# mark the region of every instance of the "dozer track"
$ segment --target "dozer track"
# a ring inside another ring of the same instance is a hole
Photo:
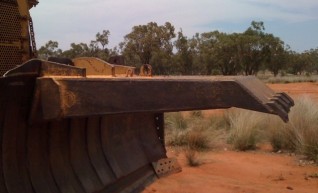
[[[287,95],[283,93],[275,93],[254,77],[143,77],[87,76],[85,69],[39,60],[30,60],[19,67],[8,72],[0,80],[0,193],[86,193],[137,192],[157,178],[179,167],[167,158],[164,143],[164,112],[238,107],[277,115],[287,122],[289,109],[293,104],[293,100]]]

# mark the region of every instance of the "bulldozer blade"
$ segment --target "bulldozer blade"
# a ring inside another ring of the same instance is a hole
[[[164,112],[201,109],[210,109],[236,107],[279,115],[285,122],[288,118],[288,112],[293,103],[292,99],[284,93],[275,93],[254,77],[157,77],[149,78],[131,77],[123,78],[115,77],[99,78],[87,76],[84,69],[38,60],[31,60],[23,65],[6,73],[5,77],[0,78],[0,193],[90,193],[137,192],[157,178],[181,169],[173,160],[167,158],[164,143]]]
[[[0,89],[6,91],[1,93],[0,102],[0,139],[1,143],[0,154],[0,193],[75,193],[116,192],[135,192],[156,178],[156,174],[151,164],[166,157],[166,153],[159,130],[163,130],[162,114],[149,113],[125,114],[115,114],[99,116],[78,117],[32,123],[28,120],[34,87],[35,78],[10,78],[0,79]]]

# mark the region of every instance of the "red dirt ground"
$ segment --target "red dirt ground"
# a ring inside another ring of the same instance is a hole
[[[288,84],[268,84],[269,87],[275,91],[279,92],[280,91],[286,92],[286,93],[294,98],[303,95],[309,96],[311,98],[315,100],[318,100],[318,83],[290,83]]]
[[[266,147],[257,151],[243,152],[238,152],[225,150],[207,152],[203,153],[199,156],[203,164],[197,167],[191,167],[187,166],[185,158],[182,152],[175,152],[171,149],[168,149],[168,156],[177,158],[182,167],[182,172],[164,177],[158,180],[146,188],[142,193],[236,193],[288,193],[292,192],[299,193],[318,193],[318,166],[307,164],[300,164],[300,158],[294,155],[272,153],[270,148]],[[294,98],[305,94],[318,101],[318,83],[291,83],[289,84],[279,84],[267,85],[276,91],[282,91],[287,93]]]

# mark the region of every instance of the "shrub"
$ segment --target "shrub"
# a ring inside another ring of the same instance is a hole
[[[169,132],[166,132],[166,137],[165,141],[167,145],[174,146],[186,146],[188,144],[187,137],[187,131],[181,131],[173,130]]]
[[[234,148],[243,151],[257,148],[256,147],[256,145],[260,138],[259,139],[259,134],[260,130],[263,126],[263,116],[258,113],[252,111],[236,109],[232,109],[229,113],[230,131],[230,135],[228,141],[232,144]]]
[[[274,151],[282,150],[286,150],[306,155],[310,159],[318,162],[318,104],[307,97],[301,97],[295,100],[295,105],[289,114],[290,121],[286,124],[276,116],[271,115],[265,116],[261,113],[245,110],[235,109],[231,109],[222,115],[218,115],[207,118],[203,118],[203,116],[197,116],[197,112],[186,118],[180,113],[168,113],[166,117],[166,141],[167,145],[186,147],[191,150],[200,151],[207,150],[214,146],[216,142],[225,136],[223,133],[228,132],[228,142],[232,144],[235,149],[243,150],[255,149],[257,144],[264,136],[264,131],[273,147]]]
[[[230,127],[230,123],[228,110],[224,110],[224,113],[220,115],[216,114],[218,115],[214,115],[210,117],[209,118],[209,123],[208,123],[211,127],[212,128],[215,130],[223,130],[225,131],[229,129]]]
[[[303,97],[296,100],[296,103],[290,114],[290,121],[287,125],[287,129],[291,134],[291,140],[295,140],[295,149],[306,155],[310,159],[318,161],[318,129],[317,124],[318,126],[318,105],[311,100],[311,99],[307,97]]]
[[[286,130],[282,129],[284,128],[284,122],[279,118],[273,115],[271,115],[267,117],[268,122],[267,129],[267,134],[269,141],[274,149],[272,150],[276,152],[282,149],[286,149],[286,146],[292,146],[287,144],[284,132]]]
[[[173,129],[171,128],[178,130],[186,130],[187,126],[187,122],[185,118],[182,113],[178,112],[174,112],[176,113],[166,113],[165,116],[165,121],[166,127],[169,129]]]
[[[318,123],[318,105],[314,101],[307,97],[303,96],[295,100],[295,106],[291,110],[289,115],[290,121],[286,124],[279,120],[275,118],[271,118],[270,124],[268,125],[269,129],[269,139],[275,150],[281,149],[301,153],[305,155],[312,160],[318,161]]]
[[[198,152],[195,151],[195,150],[188,148],[189,149],[185,149],[185,156],[187,163],[190,167],[196,167],[202,164],[202,162],[199,158],[198,156]]]
[[[192,116],[186,119],[180,112],[179,115],[171,114],[167,114],[166,119],[167,124],[166,133],[166,145],[186,147],[198,151],[203,151],[209,149],[213,146],[213,142],[217,139],[220,132],[216,131],[212,126],[209,120],[204,118],[200,114],[200,116],[195,115],[195,118]]]
[[[167,145],[176,146],[182,146],[186,145],[186,136],[187,130],[186,132],[187,126],[187,122],[183,115],[179,112],[175,112],[177,113],[166,113],[165,116],[165,128],[166,126],[165,133],[165,140]]]
[[[188,147],[193,150],[202,151],[210,148],[210,145],[209,140],[210,140],[208,132],[201,130],[192,129],[188,131],[186,138]]]

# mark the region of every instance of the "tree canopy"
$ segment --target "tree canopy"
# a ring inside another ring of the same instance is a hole
[[[124,36],[122,42],[117,46],[111,49],[107,48],[109,41],[110,34],[109,30],[104,30],[96,34],[95,39],[91,40],[89,44],[83,43],[71,43],[70,49],[63,51],[58,48],[58,42],[50,40],[38,50],[40,58],[46,58],[52,56],[59,57],[57,56],[73,58],[83,56],[98,57],[107,61],[109,57],[116,55],[123,55],[127,65],[139,67],[143,64],[151,64],[155,74],[159,74],[210,75],[214,74],[233,75],[241,74],[248,75],[255,75],[261,70],[267,70],[271,72],[276,76],[279,72],[284,71],[295,74],[300,74],[306,71],[310,73],[318,73],[318,48],[309,50],[302,53],[295,52],[278,37],[270,33],[266,33],[263,21],[252,21],[250,26],[243,33],[226,33],[218,31],[205,32],[201,34],[197,33],[191,37],[184,36],[182,29],[175,33],[175,28],[169,21],[160,26],[155,22],[149,22],[149,24],[133,26],[131,32]]]
[[[131,32],[124,37],[124,40],[121,44],[122,52],[126,57],[128,62],[132,62],[136,65],[145,64],[152,64],[154,71],[163,72],[165,68],[164,67],[165,60],[169,60],[173,53],[173,45],[172,40],[175,36],[175,30],[171,23],[167,22],[161,26],[154,22],[151,22],[146,25],[141,25],[133,27]]]

